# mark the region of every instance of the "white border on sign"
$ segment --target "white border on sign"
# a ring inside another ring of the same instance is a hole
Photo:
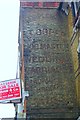
[[[20,90],[20,96],[19,97],[11,98],[6,99],[8,98],[4,98],[4,100],[0,100],[0,103],[6,103],[6,101],[17,100],[17,99],[21,99],[21,83],[20,79],[9,79],[11,80],[0,81],[0,85],[1,83],[4,84],[2,83],[7,84],[7,82],[11,82],[15,80],[16,80],[17,84],[18,83]]]

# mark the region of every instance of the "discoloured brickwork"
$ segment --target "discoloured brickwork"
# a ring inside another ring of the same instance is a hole
[[[80,32],[79,31],[71,47],[72,59],[73,60],[73,65],[74,65],[74,71],[77,71],[77,72],[75,72],[75,76],[77,76],[78,75],[78,77],[75,79],[75,82],[76,82],[76,93],[77,93],[77,102],[80,109],[80,74],[79,74],[80,70],[78,68],[79,67],[78,54],[77,54],[77,47],[78,47],[78,43],[79,43],[79,36],[80,36]],[[74,24],[74,20],[72,15],[72,11],[71,8],[69,8],[69,15],[68,15],[69,39],[71,39],[72,36],[73,35],[73,24]],[[77,70],[78,69],[78,70]],[[78,74],[79,74],[79,75]]]
[[[24,72],[25,80],[25,89],[28,90],[30,95],[27,102],[27,115],[31,117],[37,117],[37,118],[42,117],[51,118],[49,117],[56,118],[74,118],[78,116],[78,112],[76,100],[76,91],[74,70],[72,57],[70,43],[69,38],[68,23],[67,18],[64,14],[60,13],[55,9],[44,9],[26,8],[22,8],[22,14],[21,14],[23,30],[24,50],[24,68],[25,74]]]

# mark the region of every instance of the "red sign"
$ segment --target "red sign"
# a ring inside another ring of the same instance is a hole
[[[11,79],[13,80],[8,80],[0,82],[0,102],[8,100],[13,100],[22,98],[21,97],[21,86],[20,79]]]

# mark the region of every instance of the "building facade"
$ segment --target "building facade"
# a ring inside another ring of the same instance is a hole
[[[25,94],[23,102],[23,111],[24,117],[29,118],[77,118],[79,115],[79,77],[78,72],[79,74],[78,65],[78,60],[77,56],[76,47],[78,46],[78,42],[77,40],[71,41],[74,39],[71,39],[73,32],[74,22],[74,18],[76,17],[77,9],[77,3],[75,9],[75,4],[69,3],[63,3],[61,10],[58,10],[60,3],[54,2],[32,2],[20,1],[20,5],[19,36],[19,40],[20,62],[20,70],[21,80],[23,81],[24,91]],[[74,5],[75,11],[72,8],[70,5]],[[75,74],[76,69],[77,71],[77,75],[75,75]],[[74,16],[73,12],[75,12],[75,16]],[[75,53],[76,59],[74,56]],[[70,43],[72,42],[73,44]]]

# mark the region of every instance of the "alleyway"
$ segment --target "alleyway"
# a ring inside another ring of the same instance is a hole
[[[26,90],[29,90],[30,95],[28,99],[27,108],[27,115],[31,117],[35,117],[40,118],[38,117],[42,117],[52,118],[50,117],[57,118],[74,118],[78,116],[78,111],[76,101],[76,89],[74,75],[73,64],[69,41],[68,30],[67,16],[63,13],[59,13],[56,9],[47,9],[23,8],[22,14],[23,22],[23,28],[24,48],[24,52],[25,68]]]

